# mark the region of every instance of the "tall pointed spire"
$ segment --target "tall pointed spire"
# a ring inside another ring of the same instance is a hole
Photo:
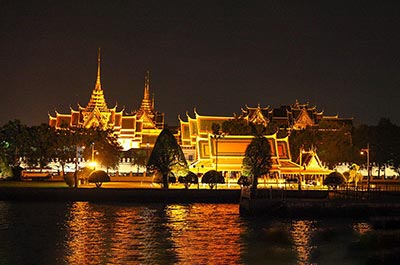
[[[97,73],[97,77],[96,81],[95,90],[101,90],[101,86],[100,73],[101,59],[100,54],[101,56],[101,48],[99,48],[98,51],[98,60]]]
[[[104,96],[104,93],[101,87],[100,76],[100,62],[101,64],[100,56],[100,48],[99,48],[98,52],[98,56],[97,75],[96,84],[91,96],[90,100],[87,105],[85,109],[85,111],[89,113],[93,111],[96,107],[99,111],[104,112],[109,112]]]
[[[150,100],[150,72],[151,71],[147,70],[145,78],[144,95],[144,99],[146,100]]]
[[[154,120],[155,114],[153,107],[154,106],[153,101],[151,98],[150,91],[150,72],[148,69],[145,76],[144,93],[140,108],[136,113],[136,114],[138,118],[143,120],[144,126],[144,128],[155,128],[156,125]]]

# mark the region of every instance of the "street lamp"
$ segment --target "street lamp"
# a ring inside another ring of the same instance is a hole
[[[224,137],[224,135],[220,133],[215,133],[209,137],[211,137],[211,138],[215,139],[216,146],[215,147],[215,157],[216,155],[215,162],[215,171],[218,172],[218,140]],[[217,187],[217,182],[216,184],[216,189]]]
[[[90,165],[93,169],[94,170],[96,169],[94,168],[98,165],[97,164],[94,158],[95,158],[96,151],[95,148],[95,143],[93,142],[91,146],[91,160]]]
[[[199,178],[200,174],[199,175],[200,166],[203,170],[204,166],[204,165],[199,166],[193,165],[193,168],[196,168],[197,166],[197,187],[199,190],[200,176]]]
[[[215,134],[210,136],[213,140],[214,138],[216,143],[215,150],[215,154],[216,158],[215,163],[215,170],[218,171],[218,140],[224,137],[224,135],[222,134]]]
[[[147,174],[147,166],[149,162],[149,150],[150,144],[151,143],[147,142],[146,147],[146,167],[144,171],[144,176],[148,175]]]
[[[75,165],[74,180],[74,187],[77,188],[78,188],[78,174],[79,168],[78,169],[79,160],[78,162],[80,153],[84,148],[85,150],[85,146],[82,146],[76,145],[75,161]]]
[[[370,150],[369,143],[368,143],[366,148],[361,149],[361,150],[360,154],[362,155],[366,154],[367,160],[367,172],[368,176],[367,181],[367,190],[369,193],[370,189]]]

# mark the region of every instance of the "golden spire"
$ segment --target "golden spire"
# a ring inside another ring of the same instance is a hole
[[[150,100],[150,72],[151,71],[147,70],[145,78],[144,95],[144,100]]]
[[[93,111],[93,110],[97,108],[100,112],[109,112],[109,110],[105,101],[104,94],[104,93],[101,87],[100,76],[100,61],[101,63],[100,56],[100,47],[98,53],[98,58],[97,75],[96,84],[91,96],[90,100],[87,105],[85,109],[85,111],[89,113]]]
[[[139,109],[136,113],[138,119],[142,119],[144,123],[144,127],[147,128],[153,128],[155,127],[154,116],[155,118],[154,105],[154,100],[151,99],[150,90],[150,71],[147,71],[145,76],[144,93],[140,108]]]
[[[100,72],[101,59],[100,57],[101,49],[100,47],[98,50],[98,60],[97,73],[97,77],[96,81],[95,90],[101,90]]]

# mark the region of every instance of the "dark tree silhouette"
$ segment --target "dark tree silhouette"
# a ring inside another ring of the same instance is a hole
[[[27,143],[29,140],[28,127],[20,122],[19,120],[14,120],[8,122],[0,128],[0,154],[3,166],[5,167],[1,171],[8,171],[12,170],[14,179],[19,179],[21,171],[20,164],[20,158],[25,156],[27,147]]]
[[[157,170],[161,172],[162,176],[162,185],[166,190],[169,186],[168,176],[170,172],[174,171],[176,172],[183,171],[186,175],[188,171],[188,166],[186,160],[182,151],[175,138],[171,132],[166,128],[160,134],[157,139],[147,164],[147,168],[151,170]]]
[[[271,148],[268,139],[261,135],[256,135],[247,147],[245,152],[245,156],[243,160],[243,175],[251,177],[251,187],[254,192],[257,188],[258,182],[259,177],[268,173],[272,165],[271,160]]]

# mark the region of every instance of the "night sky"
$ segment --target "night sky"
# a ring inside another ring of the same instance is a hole
[[[155,109],[166,114],[166,122],[170,125],[178,125],[178,115],[185,116],[187,111],[193,117],[194,107],[200,115],[216,115],[229,116],[240,111],[244,105],[277,107],[292,104],[297,100],[301,103],[309,102],[327,115],[337,115],[347,118],[354,117],[355,124],[364,123],[374,125],[384,116],[400,126],[400,4],[367,4],[363,1],[324,1],[116,1],[30,1],[0,0],[0,125],[17,118],[29,126],[48,122],[48,113],[70,113],[69,108],[77,109],[78,103],[86,107],[96,80],[98,47],[101,47],[101,81],[108,106],[131,111],[139,108],[143,95],[144,77],[147,70],[151,72],[151,92],[155,94]]]

